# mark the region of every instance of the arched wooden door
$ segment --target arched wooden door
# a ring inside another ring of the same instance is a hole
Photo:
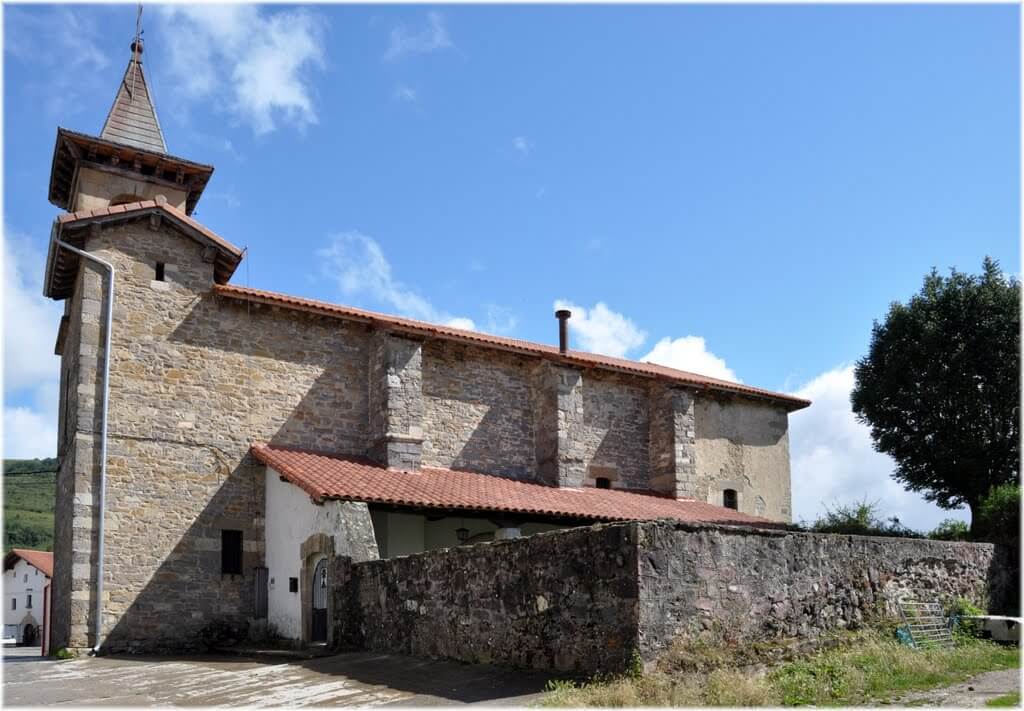
[[[327,578],[327,558],[321,558],[314,567],[311,584],[312,588],[311,642],[327,642],[327,597],[328,593]]]

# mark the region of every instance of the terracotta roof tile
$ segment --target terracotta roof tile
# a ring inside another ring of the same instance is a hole
[[[163,201],[149,200],[144,200],[138,202],[62,214],[57,218],[60,225],[71,226],[80,221],[106,217],[125,215],[148,210],[159,210],[171,218],[179,221],[199,233],[235,258],[241,259],[243,250],[237,247],[221,237],[184,212]]]
[[[257,443],[250,449],[255,458],[301,488],[316,500],[337,499],[422,508],[495,511],[600,521],[646,520],[660,518],[673,518],[683,521],[767,527],[779,527],[783,524],[692,499],[675,499],[649,494],[586,487],[578,489],[560,488],[471,472],[427,467],[414,471],[390,470],[363,458],[329,454]]]
[[[21,558],[38,569],[51,579],[53,576],[53,553],[49,552],[27,549],[14,548],[5,556],[4,563],[4,571],[10,569],[16,562],[16,558]]]
[[[487,347],[496,347],[524,354],[560,360],[570,364],[612,370],[649,377],[659,377],[692,387],[727,392],[780,402],[791,411],[810,406],[810,401],[785,394],[675,369],[647,362],[640,362],[574,350],[563,356],[556,346],[509,338],[460,329],[283,294],[229,284],[216,284],[214,288],[215,293],[247,301],[274,305],[371,323],[378,326],[415,334],[449,339]]]

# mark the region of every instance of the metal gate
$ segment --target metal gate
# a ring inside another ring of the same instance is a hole
[[[327,559],[323,558],[317,562],[313,572],[312,587],[312,595],[311,642],[327,642]]]

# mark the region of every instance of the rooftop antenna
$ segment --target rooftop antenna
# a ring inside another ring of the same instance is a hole
[[[134,103],[135,80],[138,68],[139,60],[142,50],[141,40],[142,30],[142,20],[143,6],[141,0],[138,3],[137,11],[136,28],[135,37],[131,47],[133,54],[132,81],[129,92],[130,98],[130,103]]]

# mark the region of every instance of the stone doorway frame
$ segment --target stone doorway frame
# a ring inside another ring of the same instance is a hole
[[[326,556],[330,566],[330,561],[334,556],[334,540],[332,536],[321,533],[316,533],[308,537],[300,546],[300,557],[301,563],[299,587],[300,592],[301,624],[302,641],[307,644],[311,642],[312,632],[312,590],[311,583],[313,574],[317,561],[322,557]],[[334,603],[332,591],[328,587],[327,598],[327,643],[329,647],[333,642],[333,607]]]

